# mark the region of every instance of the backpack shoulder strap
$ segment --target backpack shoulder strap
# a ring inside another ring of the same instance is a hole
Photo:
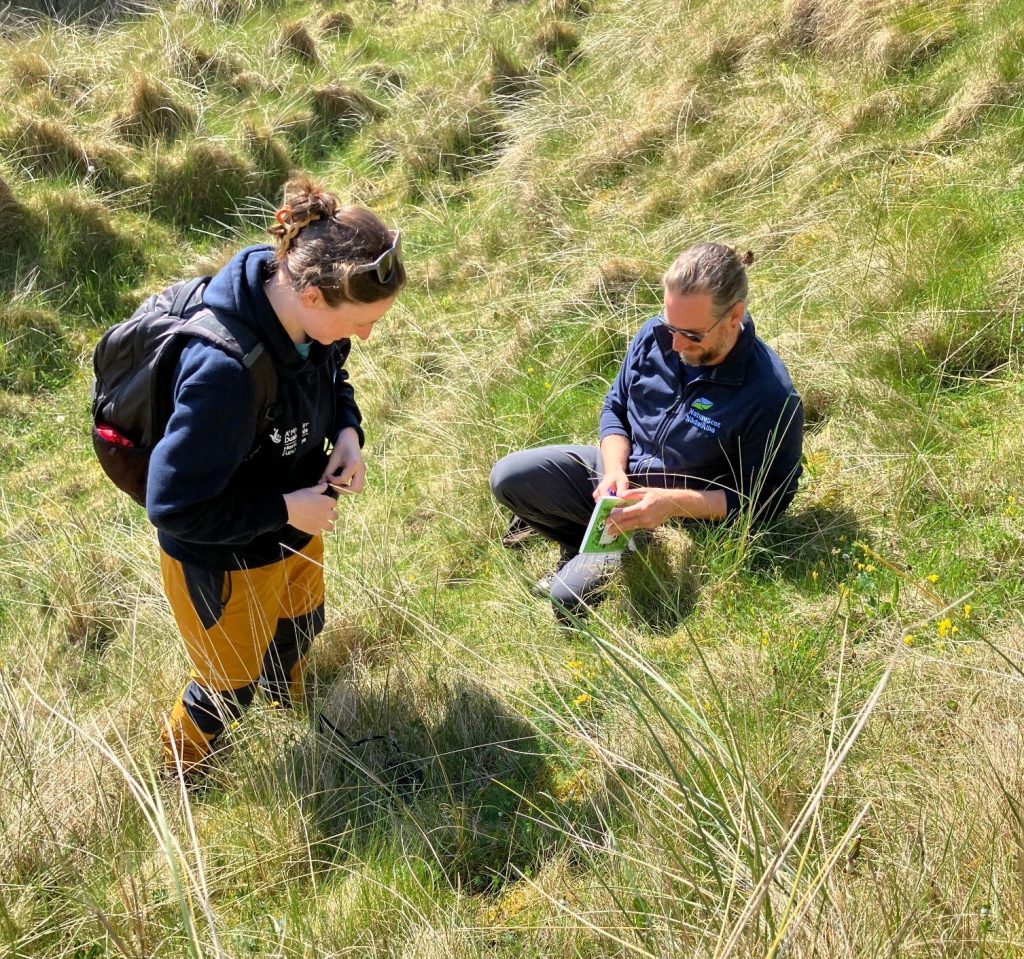
[[[206,275],[183,282],[178,286],[168,309],[168,313],[175,316],[185,317],[190,309],[202,305],[202,295],[212,276]]]
[[[182,332],[214,344],[239,360],[251,374],[257,408],[257,430],[261,429],[272,417],[277,394],[277,376],[269,353],[264,344],[252,330],[240,323],[225,323],[212,310],[204,308],[189,319]]]

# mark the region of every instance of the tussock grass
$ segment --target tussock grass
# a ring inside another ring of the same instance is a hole
[[[67,335],[56,316],[47,310],[20,304],[12,304],[4,307],[0,312],[0,388],[30,394],[47,386],[57,385],[73,371]]]
[[[154,209],[175,223],[184,226],[193,222],[197,211],[202,211],[203,220],[221,222],[242,204],[256,185],[256,169],[242,156],[227,148],[202,142],[189,144],[180,156],[162,161],[154,170],[152,180]]]
[[[242,71],[242,65],[238,59],[229,54],[209,50],[201,46],[183,46],[180,50],[177,60],[182,77],[189,82],[205,86],[217,82],[225,82],[234,85],[237,77]]]
[[[475,92],[450,98],[435,89],[420,90],[415,97],[396,105],[396,109],[413,109],[414,122],[382,130],[381,136],[388,147],[400,160],[410,180],[422,182],[443,175],[459,180],[482,170],[496,158],[503,145],[506,129],[503,113],[486,98]]]
[[[298,20],[282,25],[275,49],[279,53],[294,55],[296,57],[311,64],[319,63],[319,57],[316,43],[306,23]]]
[[[915,952],[1016,955],[1021,943],[1020,822],[1024,443],[1019,330],[1019,29],[1014,5],[794,0],[757,6],[535,2],[367,6],[344,39],[312,26],[326,14],[285,3],[185,1],[151,16],[92,32],[40,22],[4,51],[5,131],[51,122],[86,152],[105,145],[144,65],[170,64],[177,76],[154,78],[194,119],[169,134],[143,131],[121,150],[134,180],[107,188],[70,165],[30,168],[14,138],[0,144],[0,473],[0,859],[7,872],[0,940],[12,955],[236,955],[364,952],[369,955],[887,956]],[[368,491],[346,502],[327,551],[328,625],[313,651],[308,701],[289,713],[254,705],[204,794],[184,795],[151,782],[159,719],[185,678],[144,515],[112,494],[86,454],[88,351],[95,334],[169,279],[214,268],[257,232],[287,170],[311,165],[345,196],[366,202],[403,229],[411,288],[348,362],[368,429]],[[659,276],[676,250],[707,238],[755,249],[751,308],[760,334],[783,356],[805,400],[805,473],[793,508],[771,529],[663,528],[632,558],[595,618],[563,633],[527,586],[554,563],[554,549],[536,540],[514,555],[496,545],[508,519],[489,501],[487,470],[506,451],[547,442],[593,442],[602,396],[633,331],[659,308]],[[347,126],[344,103],[315,116],[312,90],[364,89],[388,114]],[[283,24],[304,22],[318,60],[274,50]],[[576,32],[573,53],[533,46],[554,21]],[[236,62],[244,72],[219,78],[216,60],[182,68],[188,50]]]
[[[571,67],[579,61],[581,55],[580,51],[581,37],[576,27],[570,23],[561,21],[554,21],[544,25],[533,38],[533,46],[543,57],[546,63],[561,67]]]
[[[343,11],[330,11],[323,14],[317,21],[317,33],[320,37],[337,38],[350,34],[355,28],[355,21],[350,13]]]
[[[130,141],[143,141],[149,139],[173,141],[195,128],[198,119],[192,107],[181,100],[164,83],[145,75],[140,75],[132,82],[126,108],[115,118],[114,127],[120,135]]]
[[[380,116],[382,111],[380,106],[361,90],[340,84],[330,84],[325,86],[314,88],[311,94],[315,122],[326,130],[335,132],[352,131]]]

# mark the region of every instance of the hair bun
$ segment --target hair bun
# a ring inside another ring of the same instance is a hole
[[[276,223],[266,231],[277,240],[277,258],[282,261],[287,254],[293,241],[304,227],[315,221],[332,219],[338,210],[338,200],[333,194],[324,190],[308,176],[303,175],[289,180],[285,185],[283,206],[275,213]]]
[[[739,257],[741,264],[745,267],[750,266],[755,261],[755,255],[753,251],[748,249]]]

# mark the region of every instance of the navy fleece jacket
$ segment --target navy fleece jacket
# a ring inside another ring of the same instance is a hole
[[[327,347],[313,343],[307,360],[302,358],[275,315],[262,286],[272,273],[273,251],[268,246],[243,249],[211,280],[204,294],[204,304],[218,315],[235,318],[256,332],[272,358],[277,380],[277,398],[267,420],[259,417],[251,374],[241,363],[215,346],[197,339],[185,346],[175,373],[173,410],[165,434],[152,452],[147,489],[147,513],[158,530],[160,545],[172,558],[215,569],[236,569],[274,563],[290,549],[301,549],[311,537],[289,526],[283,494],[316,484],[327,461],[326,447],[346,425],[355,428],[363,442],[359,411],[343,365],[351,345],[346,339]]]
[[[643,485],[725,491],[729,519],[749,506],[756,520],[767,520],[785,509],[793,498],[801,471],[803,407],[780,358],[758,336],[748,313],[735,346],[719,365],[687,368],[671,345],[672,336],[659,316],[647,321],[634,337],[623,364],[606,397],[600,420],[600,436],[621,435],[632,443],[628,471]]]

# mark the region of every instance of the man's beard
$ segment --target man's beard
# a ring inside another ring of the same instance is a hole
[[[710,363],[719,359],[720,353],[719,349],[712,348],[704,350],[694,357],[689,357],[683,353],[679,354],[683,364],[689,367],[699,367]]]

